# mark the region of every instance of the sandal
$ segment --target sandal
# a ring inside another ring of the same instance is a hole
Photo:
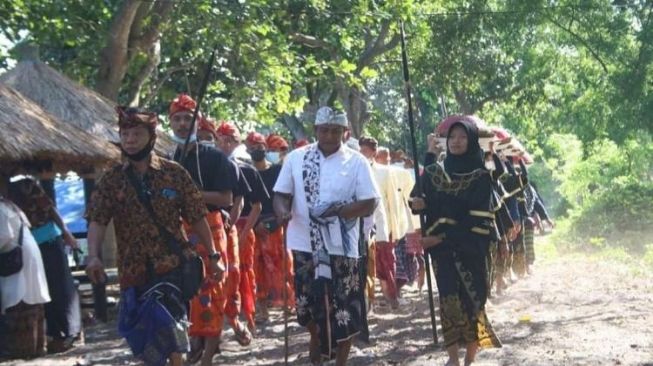
[[[252,336],[250,332],[246,327],[241,327],[243,326],[239,324],[239,329],[234,328],[234,332],[236,341],[242,346],[247,346],[251,344],[252,338]]]

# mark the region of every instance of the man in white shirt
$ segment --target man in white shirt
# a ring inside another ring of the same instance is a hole
[[[364,288],[359,271],[359,247],[361,217],[372,215],[380,196],[368,162],[361,154],[344,145],[342,141],[348,126],[346,116],[323,106],[316,115],[315,130],[318,142],[292,152],[287,156],[274,188],[274,210],[281,223],[288,222],[287,245],[293,254],[295,274],[295,285],[298,322],[307,327],[311,335],[310,346],[310,359],[315,364],[333,357],[335,349],[336,366],[345,365],[347,360],[353,337],[359,333],[363,324],[364,304],[362,293]]]

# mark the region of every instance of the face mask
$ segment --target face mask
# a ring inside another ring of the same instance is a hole
[[[266,157],[266,151],[264,150],[258,149],[249,152],[251,157],[253,161],[258,162],[259,162],[265,159]]]
[[[148,157],[153,149],[155,144],[155,140],[153,140],[141,150],[133,154],[128,154],[125,150],[121,148],[122,153],[130,160],[138,162],[143,160]]]
[[[186,140],[185,138],[181,138],[176,135],[173,132],[171,135],[172,140],[176,143],[180,145],[181,145],[185,144]],[[192,134],[190,137],[189,143],[193,143],[197,141],[197,136],[196,134]]]
[[[268,151],[265,156],[267,160],[273,164],[278,164],[280,161],[280,156],[279,152],[276,152]]]
[[[198,142],[202,145],[215,147],[215,142],[213,141],[202,140],[202,141]]]

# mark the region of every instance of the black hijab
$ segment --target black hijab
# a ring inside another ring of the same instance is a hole
[[[444,163],[445,171],[449,174],[461,174],[470,173],[477,169],[485,167],[484,160],[484,154],[479,143],[479,136],[477,127],[469,122],[465,121],[458,121],[451,125],[448,131],[447,138],[447,154]],[[462,127],[466,133],[468,140],[467,151],[461,155],[454,155],[449,150],[449,140],[452,130],[458,126]]]

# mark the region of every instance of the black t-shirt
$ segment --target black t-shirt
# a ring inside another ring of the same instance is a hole
[[[233,186],[232,187],[233,197],[246,196],[251,192],[251,188],[249,183],[240,166],[236,160],[232,159],[228,159],[230,163],[232,171],[235,171],[238,177]]]
[[[252,204],[262,202],[270,198],[268,191],[261,176],[254,166],[241,160],[237,160],[240,169],[250,188],[250,192],[244,195],[244,206],[240,217],[244,217],[250,214]]]
[[[271,166],[266,170],[259,171],[259,173],[269,194],[269,198],[263,201],[262,210],[262,215],[270,215],[274,214],[272,202],[273,194],[273,189],[279,176],[281,169],[281,165],[276,164]]]
[[[191,148],[183,162],[181,162],[181,149],[176,149],[173,159],[181,164],[187,170],[194,182],[200,190],[213,192],[228,191],[232,190],[235,185],[238,178],[238,171],[234,169],[232,164],[226,155],[225,155],[213,146],[202,144],[198,144],[196,149]],[[207,207],[210,211],[214,211],[219,208],[208,204]]]

